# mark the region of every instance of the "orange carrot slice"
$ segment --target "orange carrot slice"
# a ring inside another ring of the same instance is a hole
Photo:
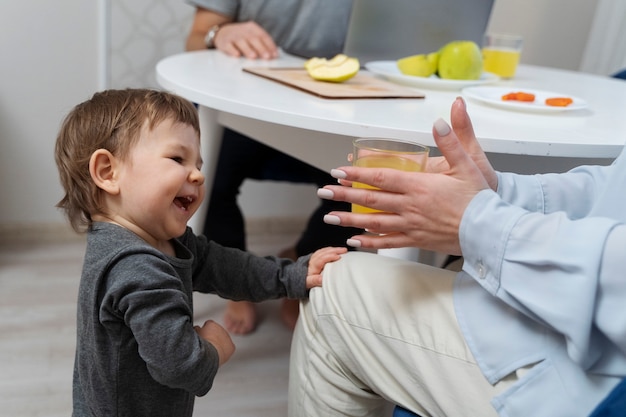
[[[529,102],[533,102],[535,99],[535,95],[530,93],[520,92],[518,92],[517,95],[517,100],[520,101]]]
[[[545,102],[546,105],[551,106],[564,107],[568,106],[573,103],[573,99],[568,97],[552,97],[546,99]]]
[[[501,99],[504,101],[512,101],[516,100],[517,95],[515,94],[517,93],[511,92],[513,93],[509,93],[502,96]]]
[[[533,102],[535,99],[535,95],[531,93],[521,92],[523,91],[520,91],[516,92],[512,92],[504,95],[500,98],[504,101],[512,101]]]

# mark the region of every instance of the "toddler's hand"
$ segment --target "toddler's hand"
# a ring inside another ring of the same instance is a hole
[[[344,247],[327,247],[318,250],[312,254],[309,260],[306,282],[306,288],[308,289],[322,285],[322,276],[321,274],[326,264],[340,259],[342,254],[346,253],[347,249]]]
[[[208,320],[201,326],[194,326],[194,329],[198,334],[202,338],[213,345],[217,349],[219,358],[219,364],[220,366],[229,360],[235,350],[235,346],[228,332],[219,324],[212,320]]]

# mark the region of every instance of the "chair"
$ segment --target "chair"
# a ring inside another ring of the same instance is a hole
[[[626,378],[621,381],[601,403],[597,407],[589,417],[623,417],[626,413]]]
[[[624,69],[612,75],[613,78],[623,79],[626,80],[626,69]]]
[[[596,408],[589,417],[624,417],[626,414],[626,379],[625,377],[609,394]],[[396,406],[393,412],[393,417],[419,417],[418,415],[399,406]]]
[[[399,406],[395,406],[392,417],[419,417],[418,415],[414,413]]]

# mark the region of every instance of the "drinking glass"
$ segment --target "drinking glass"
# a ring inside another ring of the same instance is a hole
[[[429,153],[429,148],[419,143],[402,140],[381,138],[358,138],[353,141],[354,148],[352,158],[353,166],[366,167],[391,168],[406,171],[420,172],[424,170],[426,165]],[[352,211],[356,213],[376,213],[381,211],[355,204],[352,204]],[[354,182],[351,186],[358,188],[376,189],[376,188],[362,183]]]

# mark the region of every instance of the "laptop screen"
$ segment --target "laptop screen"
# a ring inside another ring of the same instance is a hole
[[[378,60],[395,60],[407,56],[437,51],[448,42],[456,40],[471,40],[480,45],[489,19],[494,0],[353,0],[353,6],[344,49],[344,54],[359,58],[362,65],[368,62]]]

